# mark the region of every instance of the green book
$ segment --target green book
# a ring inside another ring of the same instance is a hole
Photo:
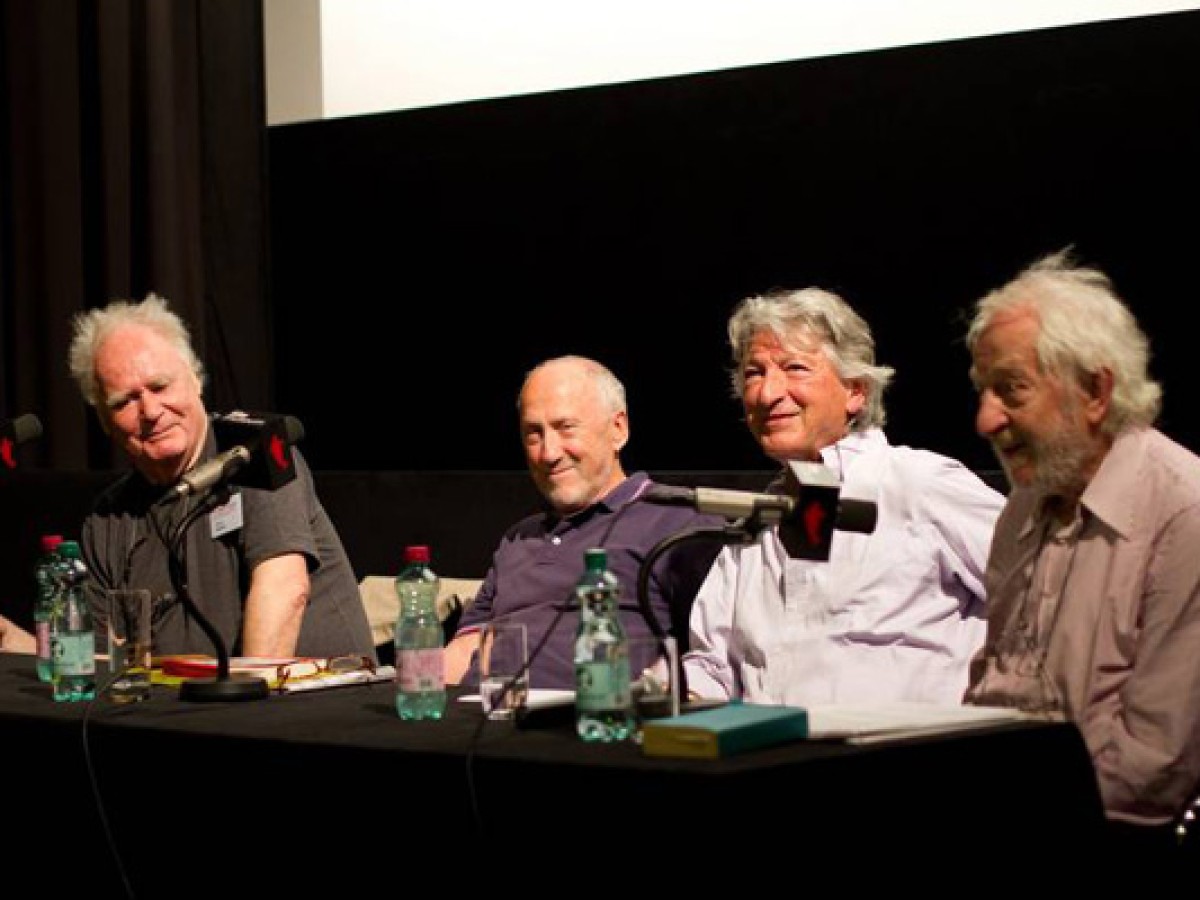
[[[806,738],[809,732],[807,711],[803,708],[742,703],[733,703],[723,706],[645,722],[643,729],[642,750],[647,756],[715,759],[745,751]]]

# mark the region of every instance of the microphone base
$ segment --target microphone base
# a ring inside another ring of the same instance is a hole
[[[269,695],[269,687],[266,680],[258,677],[238,674],[233,674],[225,678],[184,680],[180,685],[179,699],[194,702],[244,701],[266,699]]]

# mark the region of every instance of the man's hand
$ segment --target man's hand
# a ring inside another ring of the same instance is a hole
[[[34,636],[0,614],[0,652],[35,653],[37,648]]]
[[[478,629],[456,635],[446,646],[444,650],[444,665],[445,683],[455,685],[460,684],[470,664],[472,656],[478,647],[480,635]]]

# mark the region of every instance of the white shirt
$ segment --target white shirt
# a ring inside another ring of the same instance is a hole
[[[956,460],[927,451],[889,444],[881,430],[855,433],[822,451],[823,461],[841,476],[843,498],[874,501],[879,514],[872,534],[834,531],[829,561],[789,559],[773,527],[762,532],[752,545],[724,547],[697,595],[690,618],[691,650],[684,659],[688,690],[706,697],[739,698],[755,703],[797,705],[886,702],[900,700],[960,704],[967,682],[967,665],[986,634],[983,579],[992,530],[1005,498]]]

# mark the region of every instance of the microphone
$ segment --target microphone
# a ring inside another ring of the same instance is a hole
[[[736,490],[704,487],[690,488],[653,484],[643,493],[642,498],[650,502],[666,505],[688,506],[706,514],[719,515],[732,520],[757,515],[765,526],[777,524],[794,509],[795,502],[791,497],[781,494],[756,493]]]
[[[789,493],[760,493],[700,487],[694,489],[654,484],[641,496],[647,501],[661,504],[690,506],[703,513],[719,515],[729,519],[746,519],[745,526],[756,531],[775,525],[779,525],[779,536],[789,555],[795,558],[828,560],[833,529],[871,534],[877,522],[877,508],[875,502],[840,498],[840,483],[832,470],[820,463],[789,461],[784,483]]]
[[[18,465],[15,451],[16,447],[41,437],[43,433],[42,423],[35,414],[25,414],[8,421],[0,421],[0,469],[15,470]]]
[[[853,531],[861,533],[873,533],[877,520],[877,505],[870,501],[840,498],[841,484],[833,470],[823,464],[788,460],[785,481],[787,491],[797,491],[796,505],[792,513],[780,523],[779,537],[788,555],[794,558],[821,560],[829,560],[833,530]]]
[[[184,475],[160,502],[206,492],[226,482],[273,491],[296,478],[296,472],[290,446],[303,437],[305,431],[299,420],[289,416],[235,412],[212,419],[214,435],[220,452]],[[269,695],[266,679],[231,674],[228,649],[222,636],[191,597],[181,550],[186,532],[200,518],[224,500],[222,494],[208,494],[177,526],[168,558],[172,581],[189,614],[213,644],[217,659],[217,672],[213,679],[186,680],[180,686],[179,699],[190,701],[258,700]]]
[[[188,471],[166,495],[172,500],[208,491],[221,484],[228,483],[274,491],[295,479],[296,475],[291,446],[304,437],[304,428],[295,417],[266,414],[256,414],[237,411],[215,418],[212,423],[218,446],[228,448]]]
[[[171,490],[176,499],[209,490],[232,477],[237,471],[249,462],[252,456],[250,449],[242,446],[237,446],[232,449],[220,454],[190,470],[180,480]]]

